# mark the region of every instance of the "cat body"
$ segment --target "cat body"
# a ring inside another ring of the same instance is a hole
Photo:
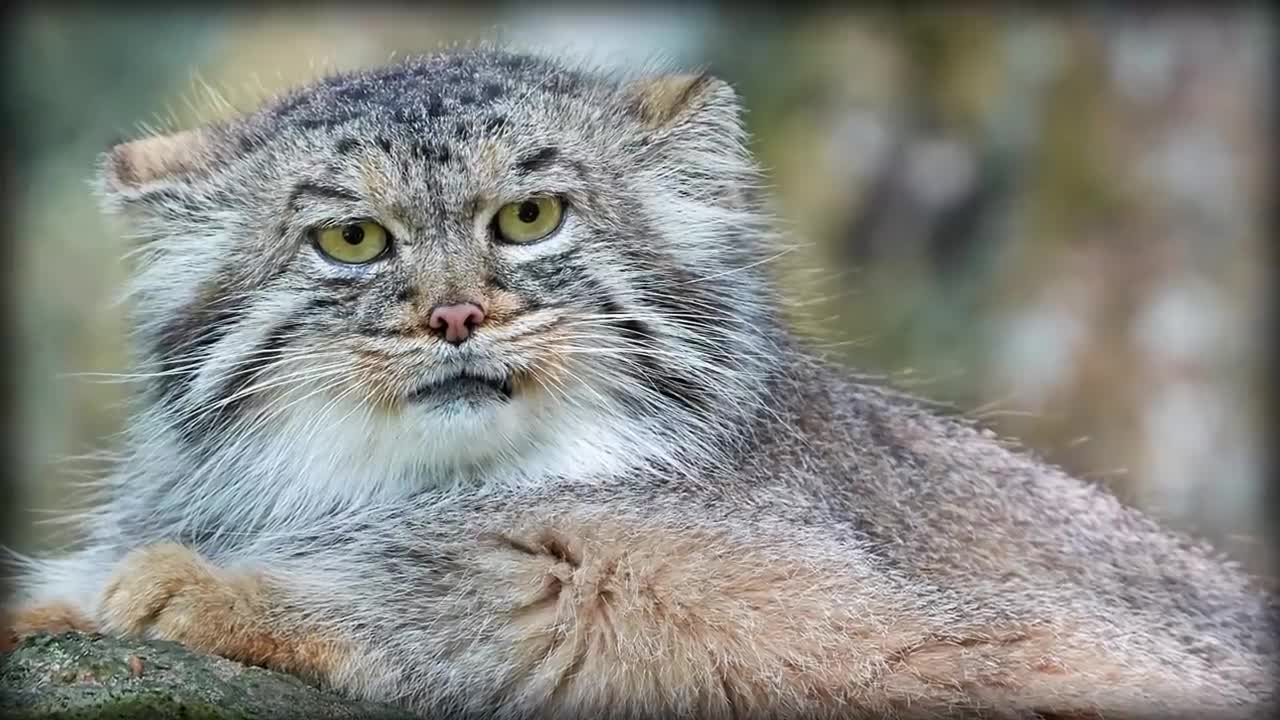
[[[730,87],[706,75],[612,74],[503,50],[464,50],[322,80],[228,123],[121,144],[103,162],[101,193],[139,238],[133,300],[141,391],[122,466],[106,483],[79,554],[31,561],[17,625],[63,624],[157,637],[312,678],[340,690],[433,713],[504,717],[1074,717],[1263,716],[1274,696],[1273,602],[1236,568],[1094,488],[959,420],[937,416],[910,398],[853,379],[807,350],[785,327],[767,263],[780,252]],[[524,234],[551,213],[555,227]]]

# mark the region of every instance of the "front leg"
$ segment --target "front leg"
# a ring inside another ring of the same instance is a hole
[[[1121,635],[1131,625],[1117,608],[1115,624],[1086,613],[1067,616],[1032,607],[1017,618],[985,612],[980,602],[899,582],[852,544],[838,544],[801,526],[734,522],[684,503],[674,509],[650,498],[640,511],[617,501],[590,504],[577,493],[570,498],[456,498],[363,514],[353,523],[331,522],[332,542],[317,543],[277,536],[252,549],[252,558],[271,575],[216,567],[181,545],[152,545],[128,556],[109,585],[101,613],[106,629],[177,641],[198,650],[315,679],[366,699],[393,702],[431,716],[595,718],[974,717],[1004,718],[1161,715],[1242,716],[1262,699],[1179,645],[1177,637],[1159,638],[1159,652],[1097,643],[1097,638]]]
[[[8,652],[25,638],[40,633],[59,634],[67,632],[94,632],[99,628],[92,620],[69,602],[51,602],[22,607],[14,611],[5,612],[0,619],[0,652]]]
[[[192,649],[326,683],[347,665],[354,654],[350,645],[334,635],[295,620],[281,610],[281,595],[268,577],[259,573],[220,569],[191,549],[171,542],[141,547],[125,557],[105,587],[99,612],[104,632],[178,642]]]

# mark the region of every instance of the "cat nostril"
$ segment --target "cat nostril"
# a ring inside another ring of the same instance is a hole
[[[457,345],[468,339],[474,327],[482,323],[485,318],[484,311],[477,305],[473,303],[460,303],[436,306],[430,313],[428,325],[433,330],[442,331],[445,341]]]

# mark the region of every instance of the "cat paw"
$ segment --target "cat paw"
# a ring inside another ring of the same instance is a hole
[[[177,642],[199,650],[214,651],[221,635],[235,620],[235,615],[241,602],[237,592],[215,567],[190,548],[175,543],[163,543],[140,548],[129,553],[121,562],[107,584],[101,600],[100,616],[105,630],[115,633]]]
[[[198,652],[214,654],[249,665],[256,665],[315,679],[331,678],[338,669],[349,665],[352,652],[350,644],[270,612],[276,599],[275,590],[260,574],[239,572],[217,567],[188,547],[166,542],[134,550],[121,561],[102,595],[99,611],[105,632],[176,642]]]
[[[93,632],[98,629],[87,616],[69,603],[55,602],[24,607],[0,613],[0,652],[8,652],[26,638],[40,633],[59,634],[70,632]]]

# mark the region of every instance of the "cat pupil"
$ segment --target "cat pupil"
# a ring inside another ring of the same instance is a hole
[[[531,201],[526,201],[519,206],[518,217],[521,222],[528,224],[534,222],[538,217],[540,213],[539,209],[536,203]]]
[[[358,245],[364,238],[364,231],[359,225],[349,225],[344,228],[342,236],[345,241],[352,245]]]

